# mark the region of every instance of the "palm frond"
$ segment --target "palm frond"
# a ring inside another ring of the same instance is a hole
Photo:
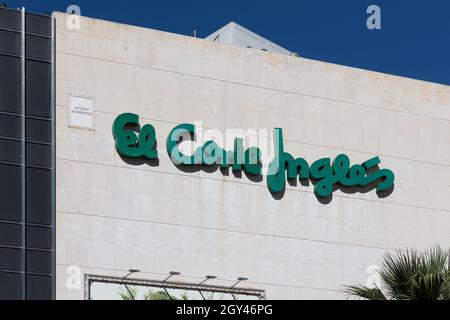
[[[373,289],[362,286],[347,286],[346,293],[368,299],[375,300],[382,298],[385,299],[383,293],[388,299],[403,300],[450,300],[450,282],[449,257],[446,252],[437,246],[420,253],[409,248],[405,251],[397,251],[394,253],[386,253],[383,259],[379,273],[383,292],[377,289]]]
[[[447,253],[442,250],[439,246],[436,246],[432,248],[423,253],[420,265],[418,270],[421,274],[436,273],[440,273],[445,272],[447,264]]]
[[[414,277],[414,281],[412,283],[412,289],[415,299],[422,300],[437,300],[441,299],[443,293],[446,287],[446,282],[445,276],[441,273],[430,273],[428,274],[419,274]]]
[[[353,296],[358,296],[358,297],[370,300],[386,300],[386,299],[380,289],[376,288],[370,288],[363,286],[346,286],[345,288],[345,292]]]
[[[406,252],[401,251],[397,251],[394,253],[386,253],[383,260],[380,272],[380,277],[382,281],[386,286],[386,288],[392,298],[398,300],[411,299],[412,295],[411,281],[412,281],[414,275],[417,274],[420,264],[420,258],[416,251],[407,249]]]

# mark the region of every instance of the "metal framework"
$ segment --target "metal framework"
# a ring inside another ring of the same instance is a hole
[[[202,292],[221,293],[235,295],[239,295],[252,296],[256,297],[260,300],[265,300],[266,298],[265,290],[249,288],[242,288],[222,286],[210,285],[196,283],[178,282],[155,280],[151,280],[131,278],[124,279],[123,277],[106,276],[86,274],[84,281],[84,300],[91,300],[91,287],[93,283],[101,283],[112,284],[129,285],[169,289],[177,289],[182,290]]]
[[[52,169],[51,184],[51,191],[52,235],[52,247],[53,251],[52,258],[52,272],[53,276],[52,281],[52,300],[56,299],[56,223],[56,18],[53,12],[51,18],[51,33],[52,37],[51,42],[51,122],[52,120],[51,129],[51,141],[52,145],[51,152],[51,165]]]
[[[26,15],[25,8],[22,6],[21,13],[21,132],[22,136],[21,147],[21,200],[22,242],[22,290],[22,299],[26,301],[26,290],[27,286],[26,283],[27,279],[26,274],[27,259],[26,250],[26,185]]]

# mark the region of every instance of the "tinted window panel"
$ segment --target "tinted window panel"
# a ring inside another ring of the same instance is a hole
[[[51,121],[32,119],[27,119],[26,122],[26,131],[27,139],[30,140],[50,143],[51,141]]]
[[[3,52],[13,54],[21,55],[21,34],[19,33],[2,30],[0,30],[0,52]]]
[[[51,21],[50,17],[31,14],[27,14],[26,17],[26,32],[34,33],[49,36],[51,35]]]
[[[41,169],[27,168],[27,218],[27,222],[32,223],[50,225],[51,223],[51,171]]]
[[[21,138],[21,118],[17,116],[15,116],[0,114],[0,137],[19,138]]]
[[[16,271],[20,271],[21,269],[21,249],[0,248],[0,270]]]
[[[27,275],[27,299],[32,300],[49,300],[53,297],[51,295],[52,277],[48,276]]]
[[[21,142],[19,141],[15,141],[0,139],[0,161],[4,161],[8,162],[19,163],[21,162]]]
[[[21,285],[21,275],[19,274],[4,273],[0,272],[0,300],[17,300],[21,299],[22,292],[21,291],[22,286]]]
[[[51,253],[49,252],[36,251],[32,250],[27,250],[27,272],[36,273],[51,273]]]
[[[1,9],[0,10],[0,27],[17,30],[21,30],[21,12],[13,10]]]
[[[23,228],[19,225],[14,224],[0,223],[0,245],[15,246],[21,246],[21,228]]]
[[[51,165],[51,147],[47,145],[43,145],[31,143],[27,143],[27,147],[26,149],[27,153],[26,155],[27,161],[27,165],[46,167],[50,167]]]
[[[37,36],[27,35],[26,38],[26,56],[29,57],[50,60],[51,58],[51,41],[50,39]]]
[[[21,92],[21,85],[20,81],[21,77],[20,58],[4,56],[0,55],[0,111],[3,111],[15,113],[20,113],[20,106],[21,100],[20,96]]]
[[[52,247],[52,237],[51,228],[39,227],[31,226],[27,226],[27,246],[31,248],[42,249],[51,249]]]
[[[21,221],[21,169],[19,166],[5,165],[0,164],[0,175],[1,179],[0,188],[0,202],[2,207],[0,211],[0,220]]]
[[[26,64],[27,70],[27,77],[26,82],[27,88],[26,92],[27,102],[26,100],[27,115],[37,116],[39,117],[50,118],[50,104],[51,100],[50,87],[51,72],[49,63],[27,60]]]

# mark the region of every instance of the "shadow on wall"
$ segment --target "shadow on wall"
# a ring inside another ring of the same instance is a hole
[[[331,203],[333,199],[333,193],[336,191],[340,191],[346,194],[354,194],[359,193],[363,194],[374,191],[381,180],[377,180],[365,186],[346,187],[338,184],[333,186],[333,192],[329,197],[319,197],[316,195],[317,200],[322,204],[326,205]],[[217,165],[176,165],[177,169],[186,173],[196,173],[201,171],[207,173],[214,173],[219,169],[224,176],[229,176],[231,172],[235,178],[242,179],[242,171],[234,171],[229,168],[224,169]],[[311,184],[315,186],[318,181],[317,180],[301,179],[288,179],[287,181],[290,186],[297,187],[299,184],[304,187],[309,187]],[[391,188],[377,193],[378,198],[385,198],[390,196],[393,192],[395,188],[395,183]],[[256,183],[261,183],[263,180],[263,175],[251,175],[244,173],[249,180]],[[287,189],[283,189],[280,193],[273,193],[269,192],[274,200],[282,200]],[[369,174],[380,170],[378,166],[376,166],[368,171]]]
[[[346,194],[352,194],[359,193],[364,194],[372,191],[376,188],[377,182],[373,183],[363,187],[352,187],[334,186],[333,191],[334,192],[338,190]],[[386,190],[378,192],[379,191],[376,192],[379,199],[380,198],[385,198],[390,196],[394,190],[395,188],[395,183],[392,187]],[[332,202],[333,195],[323,198],[317,197],[318,201],[323,204],[328,204]]]
[[[225,176],[229,176],[231,172],[235,178],[242,179],[242,171],[233,171],[230,167],[222,168],[218,165],[203,165],[198,164],[194,165],[175,165],[176,168],[181,171],[187,173],[196,173],[198,172],[213,173],[219,170]],[[333,192],[328,197],[319,197],[316,195],[317,200],[322,204],[326,205],[332,202],[334,192],[338,190],[346,194],[354,194],[359,193],[364,194],[373,191],[382,180],[377,180],[365,186],[359,186],[347,187],[337,184],[333,185]],[[125,157],[120,155],[120,158],[126,163],[133,166],[142,165],[148,165],[152,167],[156,167],[159,166],[159,159],[149,159],[144,157],[134,158]],[[293,187],[300,185],[304,187],[309,187],[312,183],[313,187],[317,184],[318,180],[311,179],[287,179],[288,184]],[[251,181],[255,183],[261,183],[264,179],[263,175],[251,175],[244,172],[245,176]],[[395,188],[395,183],[391,188],[377,193],[378,198],[385,198],[390,196],[393,192]],[[281,192],[275,193],[269,192],[274,200],[282,200],[286,192],[286,187]],[[377,166],[368,171],[368,174],[375,172],[381,169]],[[158,147],[155,144],[155,149]]]
[[[214,165],[201,165],[198,164],[194,165],[174,165],[181,171],[187,173],[196,173],[201,171],[207,173],[214,173],[219,169],[224,176],[230,176],[230,170],[235,178],[242,179],[242,171],[235,171],[230,169],[230,167],[224,168],[220,168],[220,166],[216,164]],[[263,175],[252,175],[244,173],[249,180],[253,182],[258,183],[263,181]]]
[[[124,156],[119,153],[118,154],[122,160],[126,163],[130,165],[136,166],[143,165],[148,165],[152,167],[156,167],[159,166],[160,162],[159,163],[159,158],[154,159],[150,159],[144,156],[140,157],[132,158],[125,156]],[[153,150],[157,150],[158,145],[156,140],[155,143],[152,149]]]
[[[333,199],[333,195],[335,191],[340,191],[346,194],[354,194],[359,193],[363,194],[371,192],[376,189],[377,185],[383,180],[379,179],[367,185],[363,186],[358,186],[346,187],[336,183],[333,187],[333,192],[329,196],[325,197],[320,197],[315,195],[318,201],[322,204],[326,205],[331,203]],[[302,186],[309,187],[310,183],[315,186],[319,180],[311,179],[288,179],[287,181],[290,186],[297,187],[299,181]],[[395,184],[393,184],[391,188],[382,191],[376,192],[379,199],[386,198],[390,196],[393,192],[395,188]],[[281,200],[284,196],[285,190],[284,188],[281,192],[277,193],[271,193],[272,197],[276,200]],[[380,170],[378,165],[374,167],[367,170],[367,175],[372,174]]]
[[[375,190],[379,180],[368,185],[361,187],[357,186],[351,187],[347,187],[339,185],[333,186],[333,193],[338,190],[346,194],[354,194],[359,193],[364,194]],[[390,196],[393,192],[395,188],[395,183],[392,187],[386,190],[375,193],[377,193],[378,198],[386,198]],[[333,194],[326,197],[319,197],[316,195],[317,200],[322,204],[330,204],[333,199]],[[276,200],[282,200],[284,196],[286,188],[282,192],[276,193],[271,193],[272,197]],[[297,180],[288,180],[290,186],[297,186]],[[309,186],[309,180],[305,180],[308,182],[299,182],[304,186]],[[314,186],[318,181],[311,181]]]

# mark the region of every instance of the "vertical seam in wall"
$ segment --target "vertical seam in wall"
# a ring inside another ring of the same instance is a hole
[[[52,230],[52,249],[51,268],[53,276],[51,281],[52,281],[51,299],[56,299],[56,188],[56,137],[56,101],[55,97],[56,93],[56,84],[55,80],[56,70],[56,34],[55,30],[56,26],[54,13],[51,14],[51,34],[52,38],[51,43],[51,121],[52,119],[51,128],[51,140],[52,144],[51,149],[51,162],[52,160],[51,169],[52,167],[51,176],[51,214],[53,227]]]
[[[21,13],[21,64],[21,133],[22,137],[21,150],[21,207],[22,229],[22,299],[26,301],[26,263],[27,265],[26,256],[26,185],[26,120],[25,116],[26,112],[26,79],[25,81],[26,73],[26,21],[25,8],[22,6]]]

